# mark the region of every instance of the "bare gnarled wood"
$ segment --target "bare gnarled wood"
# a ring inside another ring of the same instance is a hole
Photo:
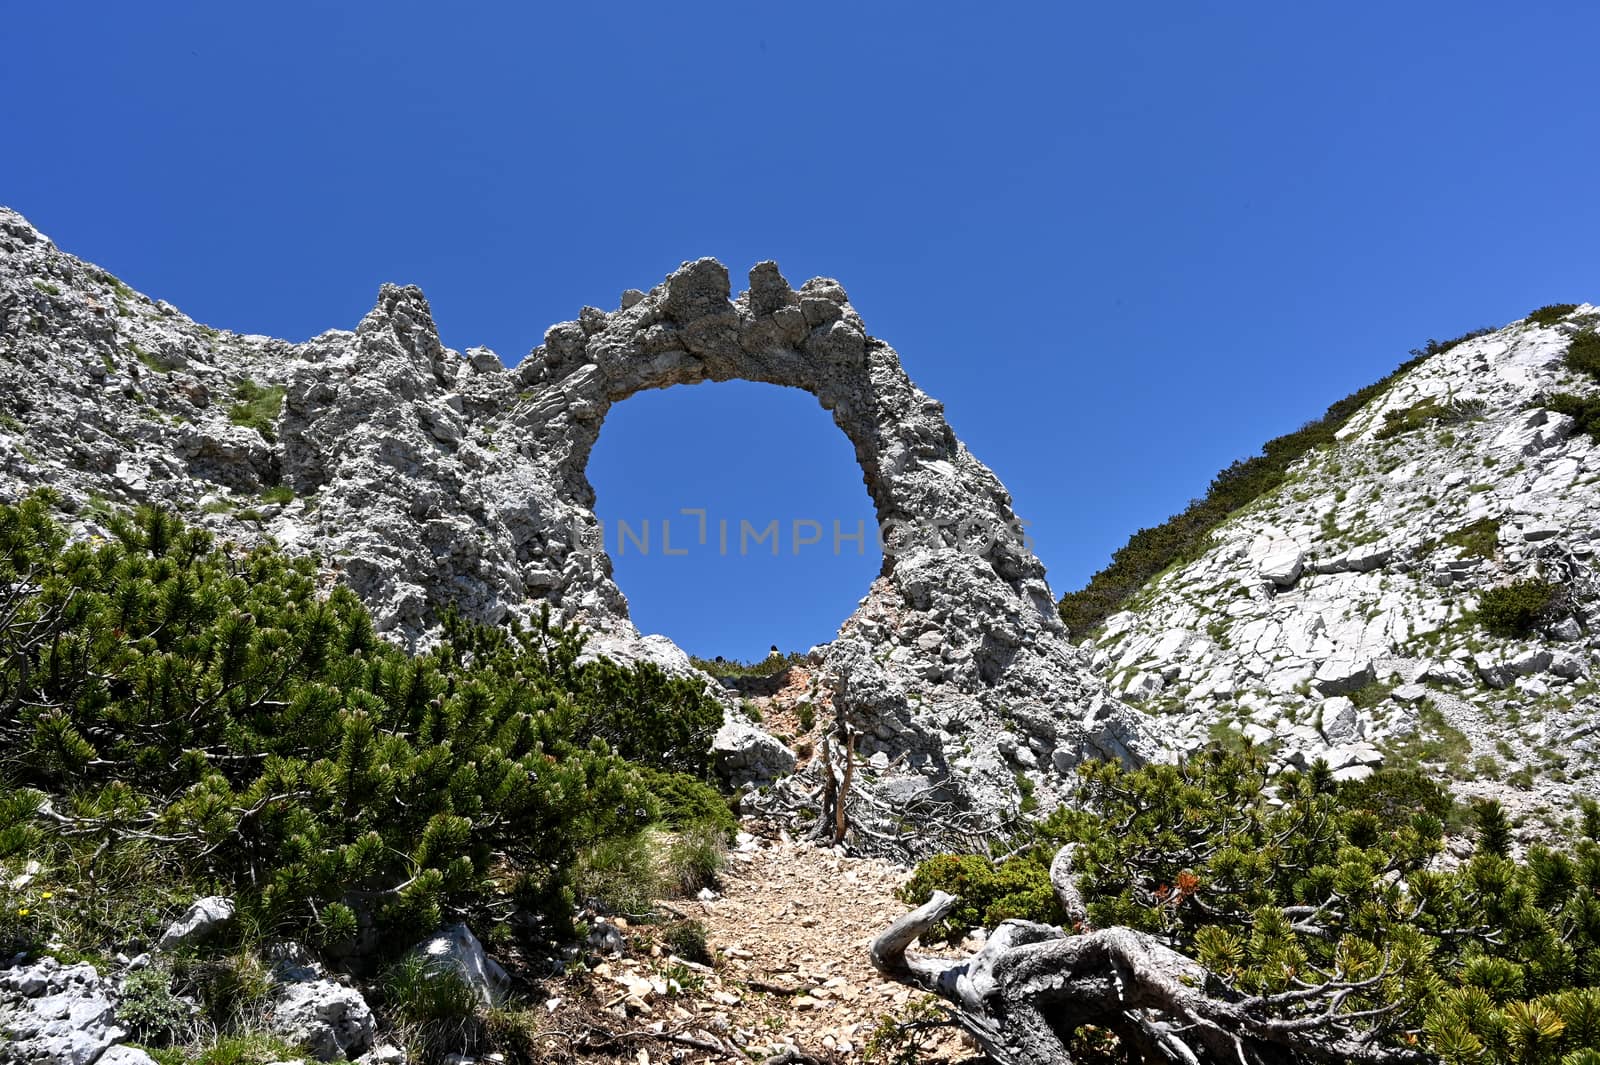
[[[1067,1041],[1078,1028],[1091,1024],[1114,1032],[1124,1045],[1146,1061],[1202,1065],[1276,1065],[1303,1062],[1409,1065],[1430,1060],[1419,1052],[1380,1045],[1366,1038],[1360,1023],[1386,1011],[1341,1012],[1335,1006],[1353,985],[1335,983],[1268,996],[1227,995],[1221,982],[1196,961],[1168,947],[1152,935],[1120,926],[1070,935],[1053,926],[1021,921],[1003,921],[976,955],[957,960],[922,957],[909,952],[913,942],[952,911],[959,899],[939,891],[928,902],[897,920],[874,940],[869,951],[875,968],[898,981],[930,991],[951,1003],[957,1019],[998,1065],[1071,1065]],[[1058,857],[1051,875],[1059,893],[1064,882],[1071,890],[1063,905],[1083,905],[1070,875],[1071,854]]]

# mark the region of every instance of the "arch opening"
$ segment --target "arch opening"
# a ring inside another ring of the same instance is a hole
[[[760,660],[773,645],[787,653],[830,641],[882,568],[875,504],[867,492],[858,454],[810,393],[735,379],[705,387],[673,387],[639,392],[609,411],[585,467],[614,580],[628,599],[630,617],[642,632],[661,632],[694,656]]]

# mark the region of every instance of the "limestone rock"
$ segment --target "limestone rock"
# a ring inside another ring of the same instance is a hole
[[[118,1045],[110,1048],[96,1060],[95,1065],[157,1065],[156,1060],[143,1050],[135,1047],[124,1045]]]
[[[375,1030],[374,1017],[362,995],[354,989],[325,978],[282,984],[274,996],[267,1021],[272,1031],[286,1041],[303,1046],[318,1060],[331,1061],[340,1057],[355,1057],[369,1046]]]
[[[1336,657],[1327,659],[1316,671],[1314,681],[1315,687],[1324,694],[1330,696],[1346,694],[1357,690],[1377,679],[1373,662],[1370,658]]]
[[[413,951],[422,957],[429,973],[451,971],[468,986],[484,1006],[492,1006],[499,1003],[509,983],[509,977],[501,966],[486,954],[481,944],[465,924],[457,923],[440,930],[417,945]]]
[[[1360,727],[1354,703],[1346,697],[1340,696],[1325,700],[1321,707],[1322,733],[1331,744],[1343,744],[1352,743],[1360,738]]]
[[[156,950],[169,952],[199,943],[233,918],[235,911],[234,900],[220,896],[208,896],[195,901],[181,917],[167,928],[157,940]]]
[[[407,1055],[401,1048],[387,1044],[375,1047],[357,1059],[357,1065],[407,1065]]]
[[[6,1036],[0,1043],[0,1062],[4,1065],[91,1065],[124,1036],[124,1030],[116,1024],[114,995],[93,966],[83,963],[67,966],[49,956],[35,962],[0,971],[0,1032]]]
[[[1269,581],[1281,588],[1292,587],[1299,578],[1304,568],[1305,552],[1296,545],[1291,544],[1274,550],[1263,559],[1259,566],[1259,573],[1262,579]]]
[[[750,782],[769,782],[793,771],[796,761],[794,754],[778,740],[735,712],[727,716],[713,739],[712,751],[717,771],[731,785],[736,787]]]
[[[1283,482],[1217,526],[1204,550],[1161,573],[1129,601],[1139,605],[1112,616],[1084,649],[1101,673],[1139,692],[1161,677],[1160,706],[1185,749],[1205,743],[1215,722],[1250,712],[1255,728],[1279,735],[1284,721],[1333,721],[1343,715],[1319,716],[1322,702],[1377,680],[1396,684],[1391,697],[1357,718],[1369,737],[1401,737],[1447,725],[1469,744],[1468,762],[1488,755],[1535,767],[1530,790],[1511,796],[1531,823],[1570,805],[1600,767],[1600,734],[1588,728],[1600,714],[1600,697],[1576,680],[1590,675],[1600,640],[1585,639],[1600,623],[1600,442],[1542,404],[1540,397],[1562,392],[1595,393],[1564,366],[1563,355],[1575,332],[1600,321],[1600,309],[1590,303],[1553,328],[1520,321],[1421,358],[1390,380],[1336,429],[1333,445],[1309,451],[1289,467]],[[1559,585],[1564,611],[1538,630],[1515,640],[1487,631],[1475,611],[1482,591],[1534,578]],[[1542,770],[1551,742],[1563,742],[1561,772]],[[1295,552],[1305,555],[1296,577]]]

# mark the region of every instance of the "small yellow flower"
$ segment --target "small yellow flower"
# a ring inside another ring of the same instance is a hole
[[[53,898],[53,892],[46,891],[41,894],[41,900],[49,900]]]
[[[25,907],[19,907],[17,911],[18,916],[25,917],[29,915],[29,909]]]

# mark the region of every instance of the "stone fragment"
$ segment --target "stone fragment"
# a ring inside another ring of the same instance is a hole
[[[1421,683],[1409,683],[1400,685],[1391,692],[1391,698],[1402,703],[1418,703],[1429,697],[1431,691]]]
[[[125,1045],[118,1045],[110,1048],[96,1060],[95,1065],[158,1065],[155,1059],[142,1049]]]
[[[195,901],[178,920],[174,921],[159,937],[156,946],[157,951],[170,952],[198,944],[232,919],[235,913],[235,905],[232,899],[221,896],[207,896]]]
[[[314,979],[281,985],[273,1000],[266,1022],[273,1032],[288,1042],[302,1046],[320,1061],[331,1061],[341,1057],[355,1057],[368,1047],[376,1030],[372,1012],[359,991],[327,979]]]
[[[1377,679],[1375,667],[1371,658],[1334,657],[1326,660],[1319,666],[1314,676],[1313,685],[1318,691],[1327,696],[1345,695],[1357,690]]]
[[[509,977],[503,968],[485,952],[482,945],[465,924],[457,923],[441,929],[415,946],[413,952],[422,958],[428,974],[451,972],[467,986],[484,1006],[494,1006],[500,1002],[509,984]]]
[[[1565,649],[1553,652],[1549,666],[1549,672],[1560,677],[1574,680],[1588,675],[1589,669],[1587,657]]]
[[[0,1058],[7,1065],[92,1065],[126,1034],[116,1022],[114,999],[110,988],[91,964],[83,963],[65,966],[52,956],[0,972]]]
[[[735,786],[750,782],[769,782],[792,771],[796,763],[795,755],[777,739],[740,716],[738,711],[730,711],[713,739],[712,752],[718,771],[726,781]]]
[[[1321,728],[1323,734],[1331,744],[1351,744],[1360,738],[1360,729],[1355,705],[1348,697],[1337,696],[1324,700],[1321,706]]]
[[[1260,577],[1281,588],[1291,587],[1297,582],[1304,568],[1305,554],[1300,547],[1291,544],[1274,550],[1263,558],[1258,567]]]

